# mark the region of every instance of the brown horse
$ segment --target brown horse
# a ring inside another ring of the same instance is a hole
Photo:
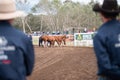
[[[46,47],[48,43],[50,43],[50,47],[53,46],[54,46],[55,40],[56,39],[52,36],[44,35],[40,37],[39,40],[39,46],[41,42],[41,45],[44,40],[44,45],[42,46]]]
[[[60,36],[56,35],[58,36],[54,36],[55,38],[56,43],[57,42],[60,47],[63,41],[65,46],[66,44],[66,35],[58,35]]]
[[[63,41],[65,46],[66,44],[66,35],[58,35],[54,36],[44,35],[40,37],[39,40],[39,47],[43,42],[44,40],[44,45],[42,46],[46,47],[48,43],[50,43],[50,47],[54,46],[55,42],[57,42],[58,46],[62,46],[61,45]]]

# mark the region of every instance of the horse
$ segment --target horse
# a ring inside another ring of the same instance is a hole
[[[66,35],[60,35],[62,36],[58,35],[52,36],[46,35],[44,35],[40,37],[39,40],[39,46],[42,46],[44,47],[48,46],[48,42],[50,45],[50,47],[54,46],[55,42],[57,42],[58,46],[62,46],[61,45],[63,41],[65,46],[66,44]],[[44,41],[44,45],[43,46],[43,41]]]
[[[44,45],[42,46],[46,47],[48,44],[49,43],[51,48],[51,46],[54,46],[55,40],[56,39],[52,36],[44,35],[40,37],[39,40],[39,47],[43,42],[44,40]]]
[[[65,46],[66,44],[66,35],[63,35],[59,36],[54,36],[55,38],[56,43],[57,42],[60,47],[63,41]]]

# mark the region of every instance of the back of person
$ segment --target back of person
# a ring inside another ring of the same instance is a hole
[[[31,40],[26,36],[28,35],[26,35],[12,27],[7,21],[0,21],[0,80],[26,80],[26,76],[30,75],[32,71],[33,67],[34,59],[34,54],[33,54],[34,52]]]
[[[98,73],[99,79],[97,80],[120,80],[120,23],[117,19],[117,15],[118,16],[120,12],[120,8],[118,4],[117,0],[104,0],[102,5],[99,5],[98,3],[93,7],[93,11],[94,11],[100,14],[101,20],[103,21],[103,25],[101,25],[95,36],[93,41],[94,43],[94,48],[97,60],[98,68]]]
[[[103,45],[104,43],[107,48],[107,50],[109,53],[110,60],[111,62],[114,66],[117,65],[120,67],[120,53],[119,55],[120,51],[120,47],[119,49],[120,45],[120,22],[118,20],[114,20],[114,19],[110,21],[109,21],[103,25],[102,26],[98,31],[97,35],[94,37],[98,37],[102,39],[101,40],[103,43]],[[100,46],[98,44],[95,46]],[[104,47],[99,47],[100,49]]]
[[[26,35],[22,32],[18,30],[17,30],[11,25],[13,21],[16,17],[20,17],[24,14],[22,13],[24,12],[16,10],[15,0],[0,0],[0,80],[26,80],[26,76],[29,76],[32,72],[34,64],[34,49],[32,44],[32,40]]]

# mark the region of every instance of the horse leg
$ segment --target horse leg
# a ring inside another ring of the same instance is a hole
[[[50,47],[53,47],[54,43],[55,42],[51,41]]]
[[[39,38],[39,48],[41,45],[41,40]]]
[[[49,46],[52,47],[53,43],[53,41],[49,41],[50,46],[49,44]]]
[[[61,44],[60,41],[56,40],[58,41],[56,41],[59,47],[60,47]]]
[[[55,42],[55,41],[52,41],[52,45],[54,48]]]
[[[60,42],[59,47],[62,45],[62,41],[60,39],[60,41],[59,44]]]
[[[63,40],[64,44],[65,46],[66,44],[66,40]]]
[[[47,47],[46,46],[47,41],[44,41],[44,43],[43,47]]]
[[[40,43],[41,44],[39,40],[39,47],[41,46]]]
[[[48,42],[47,45],[48,46],[52,47],[51,46],[51,41],[46,41]]]

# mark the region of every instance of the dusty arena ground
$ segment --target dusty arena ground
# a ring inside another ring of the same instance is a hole
[[[94,53],[93,48],[88,48],[72,47],[61,47],[47,48],[43,48],[36,46],[35,47],[35,54],[36,58],[35,61],[35,65],[34,70],[31,76],[27,78],[29,79],[27,80],[97,80],[96,72],[97,70],[96,63],[96,59]]]

